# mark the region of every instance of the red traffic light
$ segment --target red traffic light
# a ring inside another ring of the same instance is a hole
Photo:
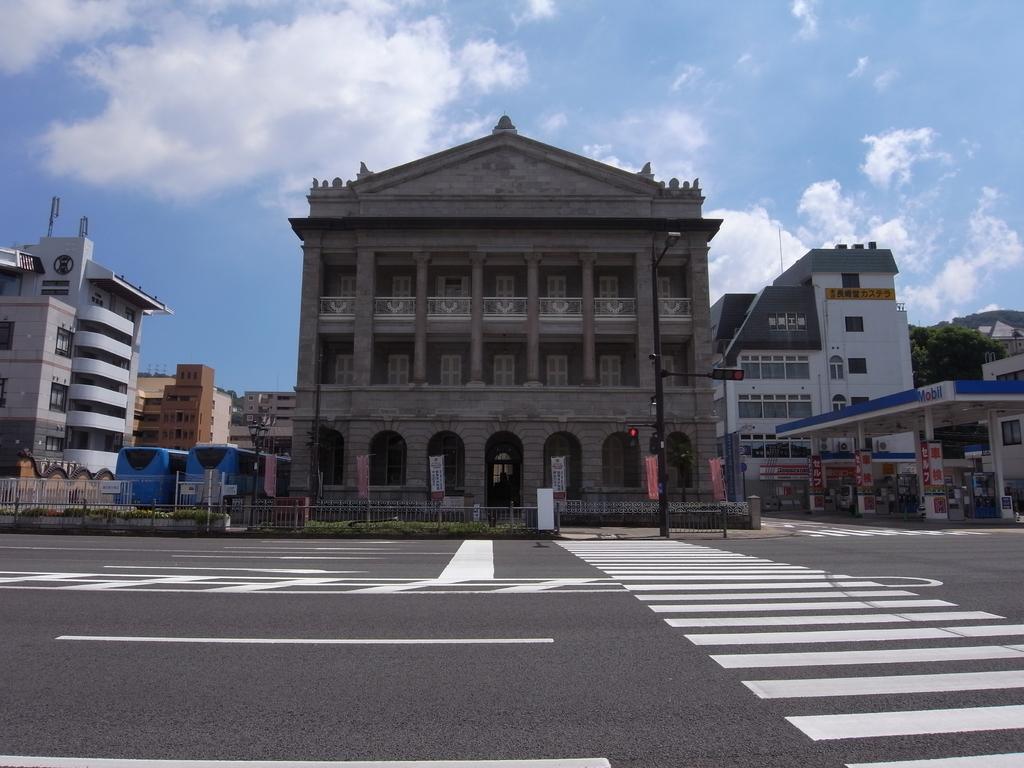
[[[742,369],[726,368],[717,368],[711,370],[710,378],[714,380],[735,381],[740,381],[744,379],[744,372]]]
[[[638,438],[639,432],[638,428],[634,427],[629,427],[627,433],[630,439],[634,440]]]

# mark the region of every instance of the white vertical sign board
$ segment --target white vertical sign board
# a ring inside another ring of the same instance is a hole
[[[563,501],[566,497],[566,457],[562,456],[553,456],[550,458],[551,468],[551,484],[555,499]]]
[[[550,531],[555,529],[554,510],[554,493],[553,489],[547,488],[539,488],[537,491],[537,529],[543,531]]]
[[[435,500],[443,499],[445,494],[445,483],[444,460],[443,455],[429,456],[430,483],[431,485],[431,498]]]

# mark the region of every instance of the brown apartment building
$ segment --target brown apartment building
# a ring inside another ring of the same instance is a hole
[[[136,406],[137,422],[135,433],[135,445],[148,445],[186,450],[199,443],[227,443],[230,407],[230,395],[217,389],[214,384],[214,369],[201,364],[177,364],[174,376],[140,374],[138,378],[139,401]]]

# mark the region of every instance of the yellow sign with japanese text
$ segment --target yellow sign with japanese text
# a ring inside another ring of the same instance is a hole
[[[895,300],[895,290],[886,288],[826,288],[826,299],[879,300]]]

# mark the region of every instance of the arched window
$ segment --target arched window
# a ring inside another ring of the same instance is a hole
[[[602,447],[602,471],[603,485],[611,487],[636,487],[640,485],[639,459],[639,447],[631,444],[630,438],[622,431],[608,436]]]
[[[342,485],[344,481],[344,439],[337,430],[321,427],[319,437],[319,454],[318,459],[319,463],[318,470],[322,477],[322,484],[327,485]]]
[[[464,469],[465,462],[463,441],[456,433],[449,431],[435,433],[428,443],[428,478],[429,476],[429,456],[444,456],[445,490],[447,494],[457,490],[461,491],[464,487]]]
[[[835,380],[840,380],[844,379],[844,364],[842,356],[830,356],[829,363],[830,379]]]
[[[847,406],[847,400],[845,396],[841,395],[835,395],[832,400],[832,411],[839,411],[843,409]]]
[[[548,437],[544,446],[544,487],[551,487],[551,458],[557,456],[567,457],[566,469],[567,475],[567,484],[566,491],[568,499],[576,499],[581,498],[582,479],[582,452],[579,440],[571,432],[556,432]]]
[[[406,442],[398,433],[391,431],[385,431],[377,434],[373,439],[370,446],[370,484],[380,486],[396,486],[405,484],[406,474]]]

